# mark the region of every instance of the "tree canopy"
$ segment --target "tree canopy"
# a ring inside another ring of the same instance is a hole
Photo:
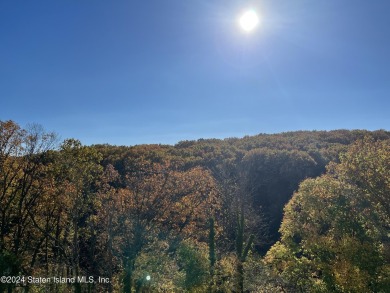
[[[313,131],[298,131],[271,135],[263,134],[241,138],[213,139],[200,139],[196,141],[182,141],[174,145],[113,146],[108,144],[87,146],[72,138],[59,142],[56,136],[37,125],[22,127],[13,121],[0,121],[0,273],[5,276],[28,275],[73,278],[90,275],[96,282],[29,284],[0,283],[0,292],[11,291],[17,286],[36,292],[44,290],[51,292],[158,292],[278,292],[384,292],[389,286],[389,256],[390,132],[357,130]],[[97,282],[99,277],[107,278],[110,282]]]
[[[390,141],[376,141],[371,138],[365,138],[354,143],[345,154],[341,156],[339,164],[329,164],[327,173],[316,179],[308,179],[301,183],[299,188],[285,208],[285,213],[280,230],[282,239],[274,245],[267,254],[266,262],[270,264],[275,274],[282,276],[289,284],[305,292],[385,292],[390,286],[390,277],[389,250],[390,240],[389,236],[390,226],[388,209],[390,200],[389,196],[390,162]]]

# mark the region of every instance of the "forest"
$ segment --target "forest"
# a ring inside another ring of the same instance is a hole
[[[0,121],[0,276],[0,292],[288,292],[390,292],[390,131],[372,130],[301,131],[221,139],[201,139],[194,141],[181,141],[174,145],[152,145],[118,146],[107,144],[86,146],[74,138],[59,141],[58,136],[34,124],[22,128],[16,121]]]

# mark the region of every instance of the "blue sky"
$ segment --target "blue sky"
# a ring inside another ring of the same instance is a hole
[[[0,120],[13,120],[24,126],[30,123],[39,123],[48,130],[57,132],[63,139],[73,137],[81,140],[84,144],[105,143],[120,145],[130,145],[148,143],[174,143],[185,139],[238,137],[260,133],[271,133],[298,130],[365,129],[390,129],[390,17],[390,0],[338,0],[278,0],[244,1],[219,0],[211,1],[154,0],[146,1],[70,0],[42,1],[0,0]],[[242,32],[237,23],[238,15],[248,7],[257,11],[261,20],[256,30],[249,34]]]

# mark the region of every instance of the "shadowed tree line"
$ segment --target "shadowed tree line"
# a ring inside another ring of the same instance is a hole
[[[58,142],[56,135],[34,125],[23,128],[13,121],[0,121],[0,274],[10,276],[23,275],[72,278],[80,276],[107,277],[111,282],[62,284],[51,282],[45,285],[18,284],[0,284],[0,292],[26,291],[37,292],[44,289],[49,292],[384,292],[389,284],[389,155],[389,132],[356,130],[297,132],[236,138],[183,141],[175,145],[141,145],[132,147],[104,145],[84,146],[76,138]]]

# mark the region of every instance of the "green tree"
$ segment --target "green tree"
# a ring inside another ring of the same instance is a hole
[[[254,239],[254,235],[252,233],[249,237],[248,241],[245,244],[244,239],[244,231],[245,225],[244,212],[244,208],[242,207],[240,212],[237,216],[237,220],[236,243],[236,252],[237,262],[236,260],[237,275],[236,292],[244,292],[244,262],[245,262],[252,244]]]
[[[216,257],[215,236],[215,223],[214,218],[210,217],[209,222],[209,238],[208,242],[209,256],[209,275],[210,279],[209,284],[209,292],[212,292],[215,285],[214,282],[215,269]]]
[[[383,196],[387,191],[390,174],[390,164],[388,164],[390,156],[389,141],[376,142],[371,139],[365,139],[355,143],[345,155],[341,156],[341,161],[340,165],[330,164],[328,174],[316,179],[308,179],[304,181],[285,208],[285,214],[280,230],[282,236],[280,241],[273,246],[267,254],[266,261],[273,268],[274,272],[288,281],[301,291],[322,292],[384,292],[389,285],[389,262],[388,253],[389,237],[388,233],[389,229],[388,215],[385,208],[388,197]]]
[[[177,252],[178,256],[178,261],[179,265],[185,273],[185,275],[182,286],[186,291],[193,292],[205,292],[207,289],[207,282],[209,275],[207,263],[207,255],[204,253],[207,251],[205,245],[200,243],[197,245],[190,241],[183,241],[179,247]]]

